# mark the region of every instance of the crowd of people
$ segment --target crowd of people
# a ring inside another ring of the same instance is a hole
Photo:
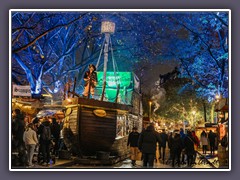
[[[208,149],[213,156],[216,149],[216,140],[217,135],[211,130],[207,132],[203,129],[199,138],[196,134],[194,130],[189,130],[185,133],[182,127],[179,131],[167,132],[163,128],[161,132],[156,131],[153,122],[144,129],[139,134],[137,127],[133,127],[132,131],[129,135],[127,144],[130,148],[132,164],[134,167],[136,164],[136,160],[139,160],[139,151],[140,153],[144,168],[154,168],[154,162],[158,160],[162,163],[171,162],[172,167],[180,167],[181,164],[186,164],[190,167],[196,164],[197,151],[202,151],[203,154],[207,154]],[[13,113],[12,130],[12,152],[18,152],[18,156],[20,159],[17,165],[32,167],[34,154],[37,154],[37,164],[46,166],[51,164],[52,156],[58,157],[61,150],[67,148],[63,140],[63,121],[54,116],[48,117],[43,117],[40,119],[36,117],[29,122],[25,121],[26,117],[24,115],[19,109],[15,109]],[[221,142],[222,146],[226,146],[226,142]],[[13,158],[12,161],[17,160]],[[17,164],[13,162],[12,165]],[[157,151],[160,154],[156,154]]]
[[[59,156],[59,151],[64,148],[64,144],[62,135],[63,125],[62,119],[58,119],[58,118],[54,116],[48,117],[43,117],[40,119],[36,117],[29,122],[24,121],[25,119],[25,115],[19,109],[15,109],[13,113],[12,132],[12,152],[18,152],[18,163],[13,163],[13,165],[27,166],[32,167],[33,165],[33,160],[34,154],[37,154],[37,160],[38,164],[42,165],[46,165],[50,164],[52,160],[52,155],[55,158]],[[13,158],[13,162],[17,160],[17,158]]]
[[[183,129],[177,130],[167,133],[164,128],[160,133],[156,131],[153,122],[149,125],[140,133],[138,132],[136,127],[134,127],[129,135],[127,145],[130,146],[131,154],[132,165],[135,166],[139,156],[139,152],[141,152],[142,156],[141,158],[144,168],[153,168],[155,160],[157,162],[157,157],[162,164],[171,162],[171,167],[180,167],[181,164],[187,164],[188,168],[196,164],[197,151],[201,151],[202,148],[202,154],[206,154],[208,149],[209,149],[211,155],[213,155],[215,150],[216,145],[215,141],[217,136],[211,129],[208,133],[204,130],[202,130],[200,137],[197,136],[194,130],[189,130],[185,133]],[[166,160],[166,154],[168,158]]]

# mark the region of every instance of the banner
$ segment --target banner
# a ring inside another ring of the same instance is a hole
[[[31,90],[30,86],[23,86],[17,85],[13,85],[13,96],[27,96],[31,97]]]

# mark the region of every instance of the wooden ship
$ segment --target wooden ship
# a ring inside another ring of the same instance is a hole
[[[98,80],[98,84],[95,89],[96,98],[84,98],[74,92],[75,90],[76,79],[74,84],[73,91],[67,90],[70,95],[68,98],[65,98],[62,105],[66,107],[64,124],[64,128],[70,130],[73,136],[71,146],[75,145],[75,149],[79,150],[82,157],[97,156],[97,158],[107,159],[112,156],[116,157],[120,160],[129,157],[129,147],[127,147],[127,142],[128,136],[134,126],[137,126],[139,133],[142,129],[142,106],[139,81],[136,75],[131,72],[107,72],[108,46],[111,31],[114,25],[110,22],[105,22],[107,25],[107,29],[103,30],[103,22],[102,25],[102,32],[105,33],[104,62],[104,68],[103,72],[97,71]],[[103,157],[101,157],[101,153],[103,153]]]

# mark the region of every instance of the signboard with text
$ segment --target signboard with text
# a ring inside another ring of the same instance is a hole
[[[31,97],[31,90],[30,86],[25,86],[17,85],[13,85],[13,96],[27,96]]]

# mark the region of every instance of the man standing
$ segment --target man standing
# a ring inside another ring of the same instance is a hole
[[[40,163],[40,157],[42,154],[42,161],[43,159],[42,165],[46,166],[46,165],[50,164],[50,152],[51,138],[52,134],[51,136],[50,120],[49,122],[48,118],[44,117],[44,118],[40,126],[39,126],[37,134],[40,135],[39,144],[40,142],[40,149],[38,157]]]
[[[89,68],[89,70],[85,72],[84,77],[85,85],[83,95],[84,97],[88,97],[89,98],[90,96],[90,92],[92,97],[94,96],[94,89],[97,84],[97,73],[94,71],[96,71],[96,67],[92,64],[90,64],[88,68]]]
[[[166,143],[168,139],[168,135],[166,133],[164,128],[160,134],[161,142],[159,145],[159,161],[162,157],[162,161],[164,165],[165,155]]]
[[[132,165],[135,166],[136,164],[136,162],[139,149],[138,148],[138,143],[139,135],[141,135],[137,132],[137,128],[135,127],[133,127],[132,132],[129,134],[128,139],[127,146],[131,145],[130,146],[131,155]]]
[[[216,137],[215,132],[214,134],[212,130],[210,130],[209,134],[208,132],[208,137],[210,145],[210,154],[213,155],[214,155],[215,149],[215,139]]]
[[[154,124],[150,124],[146,129],[146,130],[141,133],[139,139],[138,146],[143,155],[143,167],[153,168],[154,163],[154,159],[156,155],[156,145],[157,141],[160,145],[161,142],[161,139],[158,132],[156,132],[154,128]]]

